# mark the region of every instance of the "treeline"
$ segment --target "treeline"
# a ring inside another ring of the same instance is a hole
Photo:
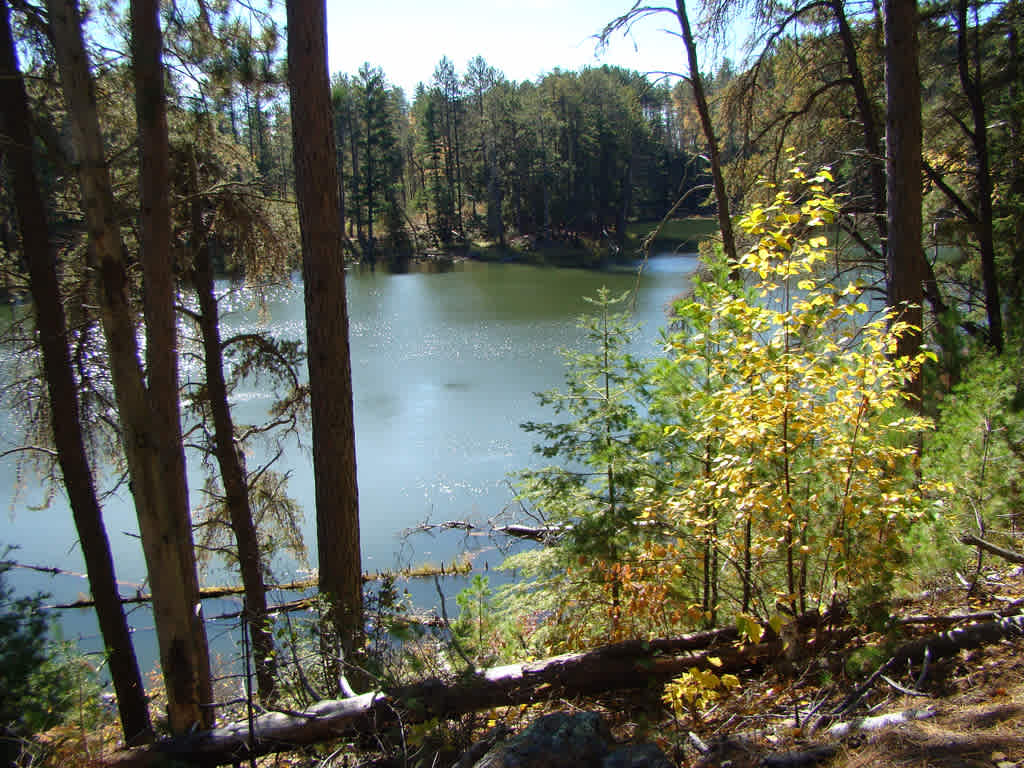
[[[579,72],[553,72],[533,82],[514,83],[477,56],[461,76],[447,57],[441,60],[428,83],[420,83],[410,105],[399,88],[388,85],[384,71],[366,64],[354,76],[336,75],[332,87],[346,226],[360,255],[374,259],[382,241],[391,252],[409,252],[409,226],[427,239],[418,248],[466,246],[473,237],[504,246],[510,236],[528,234],[551,238],[584,236],[605,246],[622,247],[628,219],[658,219],[684,191],[707,180],[697,143],[680,116],[681,89],[650,82],[637,73],[614,67],[589,68]],[[683,212],[698,212],[707,197],[693,197]]]

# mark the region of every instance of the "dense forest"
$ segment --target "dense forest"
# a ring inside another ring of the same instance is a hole
[[[135,1],[80,9],[76,0],[0,0],[0,289],[5,302],[27,304],[2,331],[17,354],[3,381],[3,398],[25,427],[17,449],[71,506],[115,690],[124,764],[153,765],[163,750],[202,764],[228,763],[353,732],[351,748],[407,764],[434,765],[484,733],[458,716],[536,700],[539,693],[510,672],[515,662],[620,643],[612,655],[575,657],[564,673],[537,662],[538,691],[626,687],[637,669],[661,669],[656,697],[670,717],[700,725],[767,646],[795,668],[818,650],[823,623],[886,632],[894,599],[955,573],[972,596],[983,588],[983,551],[1020,564],[1024,462],[1024,180],[1018,0],[735,3],[625,7],[597,36],[606,42],[653,15],[677,32],[689,76],[669,81],[611,66],[552,72],[517,84],[477,56],[461,71],[447,57],[408,95],[370,62],[354,73],[328,73],[323,4],[286,3],[287,18],[260,3]],[[591,296],[581,348],[566,351],[565,387],[539,395],[555,420],[525,423],[546,466],[516,470],[519,517],[501,531],[537,542],[505,563],[519,578],[497,593],[480,572],[458,599],[458,615],[413,620],[394,583],[363,590],[345,260],[407,271],[412,260],[476,259],[594,267],[645,260],[655,248],[692,248],[702,263],[666,316],[659,358],[634,357],[628,296]],[[71,741],[45,737],[77,720],[111,732],[111,712],[69,694],[95,684],[95,674],[48,646],[40,596],[16,596],[1,582],[0,756],[6,765],[67,764]],[[316,616],[303,633],[267,597],[275,556],[302,543],[275,459],[293,434],[309,435],[316,489]],[[99,464],[112,463],[135,504],[159,646],[160,680],[142,681],[103,519]],[[213,550],[237,571],[248,631],[244,695],[218,711],[196,561]],[[223,336],[215,278],[229,274],[259,292],[301,270],[307,333],[301,345],[258,332]],[[263,424],[236,424],[231,393],[250,376],[268,381],[275,398]],[[644,657],[631,672],[609,660],[720,639],[724,650],[677,667]],[[754,29],[743,63],[701,59],[741,12]],[[202,382],[181,383],[181,349],[201,359]],[[247,466],[248,448],[274,445],[265,464]],[[203,455],[204,477],[188,476],[186,451]],[[309,765],[342,759],[332,744]],[[193,487],[209,501],[190,509]]]

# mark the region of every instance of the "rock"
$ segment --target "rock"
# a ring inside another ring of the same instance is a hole
[[[519,734],[493,747],[475,764],[474,768],[635,768],[673,768],[673,764],[655,744],[635,745],[615,747],[608,726],[598,714],[591,712],[563,713],[542,716]]]
[[[578,766],[599,766],[603,757],[608,754],[611,742],[609,729],[601,717],[592,712],[571,713],[556,713],[541,717],[519,734],[493,747],[473,768],[574,768]]]
[[[640,745],[626,745],[617,748],[604,757],[600,764],[601,768],[675,768],[673,764],[657,745],[648,743]]]

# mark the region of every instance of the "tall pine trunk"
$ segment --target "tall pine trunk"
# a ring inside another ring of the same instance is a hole
[[[922,223],[922,133],[917,31],[918,18],[916,0],[884,0],[886,113],[887,226],[888,230],[887,267],[888,304],[898,313],[898,318],[908,323],[915,329],[901,336],[897,351],[899,355],[917,355],[922,343],[923,255],[921,239]],[[920,398],[921,382],[919,376],[907,386],[910,392]]]
[[[287,4],[288,40],[288,71],[291,102],[294,160],[302,246],[309,373],[320,590],[330,599],[331,615],[345,658],[350,660],[362,634],[362,578],[352,388],[343,256],[337,214],[338,192],[327,67],[324,0],[309,3],[290,0]]]
[[[993,215],[993,185],[990,168],[988,146],[988,132],[981,74],[981,55],[976,43],[974,54],[974,73],[971,72],[969,51],[968,10],[968,0],[958,0],[955,11],[957,30],[957,58],[959,79],[971,112],[973,128],[970,134],[975,155],[974,170],[977,199],[977,213],[970,219],[979,245],[990,344],[999,353],[1003,352],[1004,340],[1000,295],[996,266]],[[975,35],[981,35],[981,30],[976,28]]]
[[[22,250],[29,267],[30,284],[49,400],[54,443],[85,563],[117,700],[125,742],[132,745],[151,742],[153,735],[145,692],[117,584],[113,560],[89,462],[78,409],[78,396],[68,349],[66,318],[60,293],[55,252],[49,241],[44,201],[33,166],[31,120],[26,93],[17,62],[6,0],[0,0],[0,134],[10,142],[6,149],[22,242]]]

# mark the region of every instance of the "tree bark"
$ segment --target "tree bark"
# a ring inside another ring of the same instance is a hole
[[[29,268],[30,285],[49,400],[52,432],[64,483],[80,543],[117,700],[125,740],[130,746],[150,742],[153,737],[146,696],[118,588],[113,560],[89,462],[78,409],[78,396],[68,350],[67,327],[58,281],[56,255],[48,237],[45,203],[33,166],[31,120],[25,88],[17,62],[6,0],[0,0],[0,134],[6,141],[5,154],[8,160],[22,241],[22,249]]]
[[[860,119],[869,169],[869,176],[876,216],[876,224],[879,236],[883,244],[883,255],[888,236],[886,216],[886,184],[882,159],[882,148],[875,113],[874,105],[869,97],[857,56],[857,50],[852,30],[847,17],[843,0],[830,0],[830,6],[837,23],[847,69],[854,94]]]
[[[723,246],[730,268],[734,270],[738,260],[729,202],[720,157],[717,139],[711,119],[710,111],[699,66],[695,42],[688,16],[685,0],[676,0],[676,11],[681,27],[684,44],[687,54],[691,85],[702,128],[708,147],[720,231],[723,239]]]
[[[129,297],[129,280],[98,120],[94,90],[83,42],[80,18],[76,0],[48,0],[50,23],[78,160],[82,200],[98,275],[101,315],[122,431],[122,437],[151,588],[162,670],[168,697],[168,713],[171,730],[178,734],[196,725],[207,727],[213,720],[210,669],[205,630],[199,609],[198,588],[180,438],[180,425],[171,423],[170,409],[177,411],[176,374],[164,367],[150,372],[157,391],[165,392],[174,384],[173,403],[151,401],[140,364],[134,313]],[[166,338],[166,307],[155,306],[154,328],[149,345],[166,343],[172,351],[177,346]],[[146,303],[168,301],[165,280],[164,293],[157,284]],[[152,93],[142,93],[141,115],[148,121]],[[154,216],[158,206],[142,213],[144,218]],[[143,88],[155,87],[151,81],[143,80]],[[153,242],[152,231],[144,242]],[[144,251],[143,261],[151,259]]]
[[[148,400],[157,432],[153,442],[161,473],[161,501],[168,506],[163,512],[169,530],[174,530],[172,561],[189,602],[187,639],[192,645],[184,654],[173,648],[162,663],[171,662],[168,674],[179,689],[177,698],[186,700],[177,717],[171,716],[173,730],[192,726],[198,706],[200,723],[208,727],[213,721],[213,711],[202,707],[212,701],[208,651],[196,569],[180,416],[177,343],[176,284],[171,246],[169,144],[162,59],[163,43],[159,22],[160,0],[131,0],[132,62],[139,138],[140,172],[139,176],[141,261],[143,270]],[[154,609],[160,610],[155,596]]]
[[[219,324],[219,314],[209,249],[202,221],[196,164],[192,158],[192,236],[195,243],[192,279],[200,310],[199,318],[204,356],[207,395],[214,426],[214,451],[217,459],[226,498],[225,503],[235,541],[245,597],[244,616],[252,642],[258,690],[261,701],[266,704],[275,700],[275,648],[273,636],[267,624],[268,616],[266,593],[258,535],[251,508],[246,474],[235,441],[235,429],[229,405]]]
[[[347,309],[340,227],[338,223],[338,183],[331,125],[330,96],[327,68],[324,0],[312,3],[287,2],[289,87],[291,98],[294,161],[302,245],[308,353],[320,589],[330,600],[332,618],[346,658],[357,648],[362,631],[362,588],[358,498]]]
[[[899,356],[914,356],[922,346],[923,256],[921,241],[922,217],[921,153],[922,139],[920,80],[918,68],[917,13],[916,0],[885,0],[886,165],[887,175],[887,282],[888,302],[899,320],[909,323],[912,329],[900,337],[897,352]],[[919,374],[906,388],[919,399],[921,394],[921,379]]]
[[[977,214],[971,222],[979,245],[990,344],[1000,355],[1003,351],[1004,339],[999,286],[996,271],[993,225],[993,185],[989,163],[988,134],[984,99],[982,91],[980,52],[975,51],[975,74],[971,75],[968,48],[968,0],[958,0],[955,10],[957,30],[957,61],[960,83],[970,109],[973,125],[970,136],[975,156],[974,170],[977,200]],[[976,35],[981,35],[981,29],[975,31]]]

